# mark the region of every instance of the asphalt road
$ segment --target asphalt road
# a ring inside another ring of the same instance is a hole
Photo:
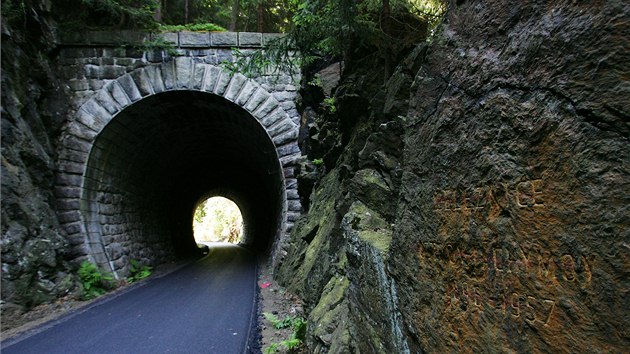
[[[147,282],[127,292],[104,300],[86,309],[81,310],[51,324],[46,325],[34,335],[3,343],[1,354],[24,353],[82,353],[218,353],[225,354],[250,352],[247,347],[249,337],[254,336],[255,324],[256,261],[253,255],[238,246],[226,245],[210,249],[209,255],[170,274]]]

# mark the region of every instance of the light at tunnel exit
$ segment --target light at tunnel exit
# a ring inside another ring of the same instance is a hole
[[[193,220],[193,231],[195,240],[197,244],[203,244],[209,242],[220,242],[239,243],[243,235],[243,218],[240,209],[232,200],[222,197],[212,197],[200,202],[194,213]]]

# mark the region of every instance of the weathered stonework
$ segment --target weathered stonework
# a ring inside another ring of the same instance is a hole
[[[108,177],[107,172],[88,169],[89,158],[99,158],[109,152],[94,148],[94,143],[101,133],[117,115],[136,103],[160,93],[187,91],[207,93],[218,96],[241,107],[260,123],[275,146],[282,172],[284,205],[275,247],[282,248],[283,236],[292,226],[301,207],[293,174],[293,166],[300,154],[297,142],[299,115],[295,106],[297,91],[295,84],[300,79],[297,73],[280,73],[252,78],[229,72],[219,64],[225,60],[233,60],[233,47],[245,49],[260,47],[264,37],[261,33],[199,32],[186,32],[158,34],[176,47],[170,50],[144,51],[113,46],[125,38],[135,44],[147,39],[148,35],[126,32],[118,36],[105,33],[91,33],[79,38],[62,39],[60,59],[72,94],[72,113],[60,137],[55,193],[58,199],[57,206],[63,213],[62,225],[73,241],[71,253],[87,256],[111,271],[124,273],[129,258],[166,259],[170,256],[162,251],[166,248],[159,240],[149,241],[145,236],[144,246],[129,246],[135,230],[140,227],[121,215],[130,213],[121,207],[128,191],[118,190],[115,183],[117,177]],[[86,179],[105,181],[111,179],[108,191],[90,191]],[[123,137],[130,131],[118,130],[117,136]],[[142,249],[149,250],[150,255],[137,253]],[[86,242],[77,242],[84,237]],[[158,242],[150,247],[146,245]]]
[[[630,5],[621,1],[594,2],[498,1],[450,1],[447,21],[431,43],[418,44],[383,88],[368,89],[355,83],[369,83],[375,65],[344,76],[334,91],[337,115],[324,112],[315,104],[310,108],[316,118],[305,116],[313,157],[321,160],[307,213],[296,222],[285,262],[276,271],[281,282],[304,299],[310,322],[306,340],[311,353],[536,352],[625,352],[630,345],[628,326],[630,279],[630,105],[628,43],[630,36]]]

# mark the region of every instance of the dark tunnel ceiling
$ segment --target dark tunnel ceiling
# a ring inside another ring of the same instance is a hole
[[[143,227],[169,228],[173,246],[180,251],[190,249],[194,244],[191,221],[192,213],[197,203],[212,195],[223,195],[233,200],[239,205],[245,220],[245,242],[259,250],[266,250],[276,233],[279,217],[282,212],[282,173],[274,146],[263,127],[244,109],[218,96],[201,92],[179,91],[155,95],[133,104],[115,117],[98,136],[87,167],[105,172],[107,178],[90,179],[86,189],[103,191],[120,189],[133,200],[126,203],[145,210],[137,210],[137,215],[141,215]]]

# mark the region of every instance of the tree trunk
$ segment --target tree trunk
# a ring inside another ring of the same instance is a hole
[[[263,19],[264,12],[263,1],[259,0],[257,7],[257,30],[262,33],[264,30],[264,17]]]
[[[161,23],[162,21],[163,14],[162,13],[162,6],[161,2],[158,2],[158,3],[153,16],[154,20]]]
[[[238,16],[240,12],[240,0],[234,0],[233,7],[232,5],[231,19],[229,27],[229,31],[235,32],[237,28]]]
[[[188,24],[189,12],[189,0],[185,0],[184,3],[185,16],[184,17],[184,24]]]

